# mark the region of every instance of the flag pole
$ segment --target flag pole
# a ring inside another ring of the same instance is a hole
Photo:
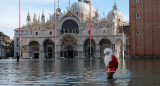
[[[92,56],[91,51],[91,0],[90,1],[90,59],[92,59],[92,57],[91,54]]]
[[[21,58],[21,0],[19,0],[19,58]]]
[[[54,0],[54,51],[55,55],[54,53],[55,56],[54,56],[56,60],[56,0]]]

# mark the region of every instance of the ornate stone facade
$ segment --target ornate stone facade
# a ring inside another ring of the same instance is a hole
[[[31,57],[36,59],[37,58],[54,58],[54,57],[56,53],[56,57],[75,58],[86,58],[90,56],[91,55],[95,58],[99,58],[104,56],[103,52],[104,48],[110,47],[118,57],[121,56],[125,49],[124,47],[125,43],[125,37],[123,33],[119,33],[118,28],[119,26],[123,26],[124,24],[124,18],[122,14],[118,9],[116,4],[114,4],[112,11],[111,10],[112,14],[109,13],[108,16],[100,19],[99,15],[98,10],[92,10],[91,33],[92,38],[90,46],[90,25],[89,12],[86,12],[83,7],[88,7],[89,5],[87,1],[83,2],[82,0],[78,0],[78,2],[74,3],[67,11],[67,12],[62,13],[60,8],[58,6],[56,13],[56,44],[54,41],[54,23],[55,25],[54,18],[54,14],[51,16],[50,14],[50,19],[46,21],[45,20],[44,10],[42,13],[41,20],[36,18],[36,14],[34,15],[33,22],[31,22],[31,18],[29,12],[28,13],[27,20],[27,24],[26,26],[22,28],[22,37],[21,44],[22,58],[29,58]],[[15,41],[15,46],[18,45],[18,29],[15,29]],[[18,55],[19,50],[18,46],[16,47],[15,48],[15,55]],[[92,8],[94,8],[93,5]],[[78,11],[76,10],[79,9]]]

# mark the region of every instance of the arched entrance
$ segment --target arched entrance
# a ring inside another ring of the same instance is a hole
[[[50,59],[53,58],[54,54],[54,44],[52,40],[48,40],[44,41],[44,46],[43,44],[44,48],[44,55],[46,59]]]
[[[76,56],[72,55],[75,53],[73,53],[74,51],[74,47],[71,45],[67,45],[66,48],[67,55],[64,57],[70,58],[74,58]]]
[[[75,34],[79,33],[79,28],[77,22],[76,22],[73,20],[66,20],[62,25],[61,33],[63,34],[64,33],[75,33]]]
[[[62,41],[61,50],[61,57],[70,58],[76,58],[74,57],[78,56],[78,52],[76,51],[77,41],[73,36],[65,36]]]
[[[99,44],[100,46],[100,57],[103,57],[104,55],[103,51],[104,51],[105,48],[110,48],[111,44],[110,40],[106,39],[102,39]]]
[[[38,42],[36,41],[31,41],[29,44],[29,56],[33,58],[34,59],[38,59],[39,58],[39,54],[40,46]]]
[[[90,46],[90,39],[87,39],[84,44],[84,50],[85,52],[84,53],[85,53],[85,57],[88,57],[89,58],[91,54],[91,57],[93,57],[93,59],[96,53],[95,53],[96,47],[95,46],[96,46],[95,41],[93,39],[91,39],[91,46]],[[90,49],[91,49],[91,52],[90,52]],[[90,48],[91,47],[91,48]]]
[[[122,56],[122,41],[121,40],[117,40],[116,43],[116,48],[115,46],[116,50],[116,51],[115,55],[119,58],[123,57]]]

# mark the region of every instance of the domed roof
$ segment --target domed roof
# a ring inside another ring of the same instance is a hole
[[[111,22],[113,18],[113,12],[114,11],[117,17],[120,22],[124,22],[124,17],[123,13],[119,10],[118,9],[116,3],[113,7],[113,10],[110,11],[107,16],[107,20],[108,18]]]
[[[90,12],[90,5],[81,1],[77,1],[79,2],[76,2],[71,5],[71,9],[79,13],[83,13],[85,16],[89,16]],[[96,11],[94,7],[92,5],[91,7],[91,16],[94,17],[95,15],[95,11]]]

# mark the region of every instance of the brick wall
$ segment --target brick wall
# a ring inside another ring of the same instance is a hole
[[[130,0],[130,56],[160,56],[160,0],[139,0],[139,2],[136,2],[136,0]],[[137,30],[139,32],[141,33],[138,35],[136,35]],[[139,18],[136,18],[136,14],[140,15],[139,16]]]

